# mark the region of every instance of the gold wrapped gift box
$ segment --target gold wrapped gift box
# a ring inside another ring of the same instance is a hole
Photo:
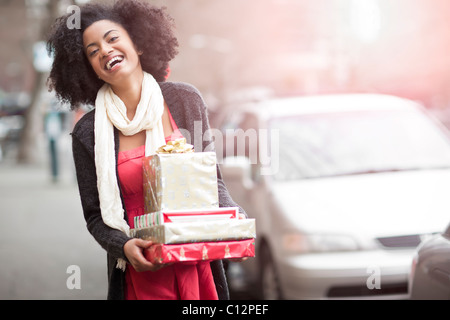
[[[143,158],[143,168],[145,208],[146,213],[156,212],[166,210],[200,209],[214,208],[218,208],[218,193],[217,178],[216,155],[214,152],[189,152],[191,153],[163,154],[157,154]]]

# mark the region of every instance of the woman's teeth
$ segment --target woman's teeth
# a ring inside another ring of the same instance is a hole
[[[110,60],[106,63],[106,68],[107,70],[111,70],[111,69],[116,62],[120,62],[124,59],[123,58],[118,56],[116,57],[115,57]]]

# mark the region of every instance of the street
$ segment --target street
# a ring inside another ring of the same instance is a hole
[[[86,229],[75,179],[69,172],[59,183],[52,183],[49,170],[45,164],[24,166],[8,162],[0,164],[0,258],[2,265],[0,276],[0,300],[26,299],[41,300],[46,299],[105,299],[107,287],[106,266],[106,253],[95,241]],[[73,286],[74,280],[80,286]]]

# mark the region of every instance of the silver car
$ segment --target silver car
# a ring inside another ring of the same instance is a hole
[[[410,298],[423,300],[425,299],[446,300],[450,300],[450,224],[443,233],[425,241],[418,246],[417,252],[413,260],[412,269],[409,285],[410,289]]]
[[[408,299],[408,279],[415,250],[421,241],[441,231],[442,226],[449,222],[450,202],[448,196],[450,188],[450,145],[447,130],[421,106],[411,101],[387,95],[355,94],[276,99],[236,106],[229,110],[229,115],[221,127],[223,146],[217,146],[220,139],[216,136],[217,153],[223,151],[222,174],[232,196],[256,222],[257,234],[256,257],[239,264],[231,264],[228,271],[231,289],[253,288],[263,299]]]

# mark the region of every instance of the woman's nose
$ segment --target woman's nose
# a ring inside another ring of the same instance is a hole
[[[101,51],[100,51],[103,57],[110,55],[113,51],[113,50],[111,46],[107,44],[101,46]]]

